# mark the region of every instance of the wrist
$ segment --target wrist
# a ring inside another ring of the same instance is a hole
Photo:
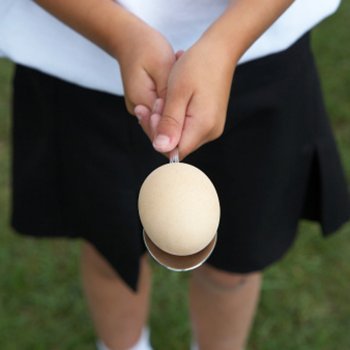
[[[130,49],[131,45],[129,45],[135,41],[135,38],[143,37],[145,31],[150,27],[138,17],[116,3],[112,3],[111,6],[110,11],[104,18],[105,26],[96,32],[96,40],[92,40],[114,58],[119,61],[124,53],[125,53]]]
[[[218,38],[214,37],[214,33],[207,32],[194,44],[193,48],[199,52],[198,57],[201,57],[206,60],[207,63],[214,66],[216,70],[225,72],[224,74],[232,75],[235,69],[239,59],[239,55],[234,52],[226,43],[222,38]]]
[[[241,45],[235,39],[234,34],[230,34],[226,32],[224,28],[222,28],[221,23],[217,22],[212,25],[204,32],[199,41],[210,47],[211,51],[224,60],[229,60],[233,65],[237,64],[242,54],[242,50],[240,47]]]

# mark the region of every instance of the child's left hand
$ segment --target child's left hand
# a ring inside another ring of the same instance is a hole
[[[180,158],[184,158],[202,145],[219,137],[224,129],[228,101],[235,64],[234,60],[221,48],[212,43],[202,40],[197,42],[194,46],[180,56],[174,65],[169,75],[167,92],[163,110],[160,117],[156,115],[152,118],[153,122],[153,145],[156,150],[163,153],[168,153],[178,146]],[[159,109],[156,114],[160,113]]]
[[[225,52],[220,52],[220,46],[202,40],[182,55],[172,68],[168,82],[168,89],[163,113],[157,128],[157,133],[153,143],[155,149],[161,152],[168,152],[178,145],[181,158],[185,157],[200,146],[221,136],[225,124],[228,101],[235,64]]]

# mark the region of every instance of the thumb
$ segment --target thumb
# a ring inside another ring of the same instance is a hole
[[[178,144],[181,136],[186,114],[187,106],[190,99],[180,91],[177,92],[169,90],[167,95],[165,104],[164,109],[158,124],[153,142],[153,147],[158,151],[162,153],[166,153],[172,151]]]

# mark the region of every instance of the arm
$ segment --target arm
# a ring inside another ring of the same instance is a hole
[[[219,137],[223,132],[231,83],[235,68],[239,59],[255,40],[292,4],[293,0],[237,0],[231,2],[227,9],[219,19],[213,23],[197,42],[175,62],[168,81],[168,89],[164,109],[157,128],[156,137],[153,141],[154,148],[161,152],[168,152],[172,150],[178,145],[181,159],[205,143]]]
[[[112,56],[117,58],[125,39],[125,28],[132,26],[139,26],[141,21],[116,3],[111,0],[56,0],[35,0],[39,5],[59,19],[83,35],[102,48]]]
[[[125,93],[125,100],[129,112],[133,114],[135,105],[141,104],[146,107],[145,116],[147,117],[157,98],[162,96],[166,88],[169,72],[175,60],[175,55],[170,45],[161,34],[149,26],[139,18],[131,13],[112,0],[36,0],[39,5],[63,22],[68,25],[103,49],[113,57],[117,59],[121,69]]]
[[[226,49],[227,54],[237,62],[245,52],[275,21],[295,0],[266,0],[262,1],[256,0],[231,0],[227,10],[203,35],[202,40],[207,40],[211,42],[216,42],[221,48]]]

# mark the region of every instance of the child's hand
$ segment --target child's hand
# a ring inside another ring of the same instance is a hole
[[[223,132],[226,116],[228,100],[235,63],[219,46],[202,40],[182,55],[173,66],[168,79],[168,88],[163,112],[159,121],[153,142],[155,149],[163,153],[171,152],[178,145],[181,159],[205,143],[218,138]]]
[[[159,121],[160,121],[164,106],[164,98],[166,94],[166,89],[164,89],[164,94],[162,91],[162,97],[156,99],[151,110],[147,107],[143,105],[137,105],[134,110],[135,115],[138,117],[140,125],[151,140],[153,140],[155,136]],[[177,61],[180,58],[184,52],[182,49],[174,54]]]
[[[175,54],[171,46],[161,34],[148,25],[144,21],[121,6],[117,2],[104,0],[81,0],[77,1],[63,0],[36,0],[37,3],[60,20],[99,46],[119,62],[125,91],[125,100],[128,111],[133,114],[136,105],[141,105],[141,125],[150,137],[149,118],[157,97],[165,97],[167,82],[170,70],[176,59]]]
[[[161,34],[141,21],[125,29],[125,38],[122,44],[119,43],[117,58],[120,64],[125,93],[125,100],[128,111],[132,114],[136,114],[140,121],[141,126],[151,139],[152,135],[150,127],[150,116],[156,102],[157,98],[164,98],[166,93],[167,83],[170,71],[176,59],[175,54],[171,46]],[[135,110],[136,105],[143,106]]]
[[[153,143],[156,150],[165,153],[170,152],[178,145],[181,159],[183,158],[203,144],[216,138],[222,134],[224,127],[229,94],[234,70],[239,59],[250,46],[293,2],[293,0],[285,0],[262,2],[258,0],[230,0],[224,13],[208,28],[199,41],[180,57],[174,65],[169,76],[168,89],[166,96],[164,110],[161,115]]]

